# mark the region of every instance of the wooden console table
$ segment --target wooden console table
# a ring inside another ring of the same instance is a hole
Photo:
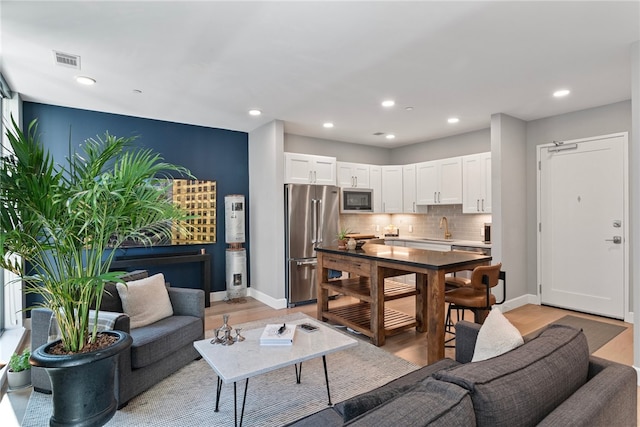
[[[386,336],[414,327],[420,332],[427,332],[427,358],[429,364],[444,358],[445,284],[445,274],[463,270],[471,270],[477,266],[489,264],[492,258],[486,255],[458,252],[445,252],[372,244],[365,244],[360,250],[340,250],[335,247],[317,248],[319,271],[317,275],[317,285],[318,295],[317,316],[319,320],[330,320],[351,328],[370,337],[373,344],[377,346],[384,345]],[[386,301],[415,295],[416,303],[416,313],[415,318],[384,306]],[[358,303],[329,309],[329,290],[358,298]],[[416,272],[416,286],[397,284],[385,286],[385,278]],[[328,270],[348,271],[352,277],[346,279],[328,280]]]
[[[211,255],[207,253],[201,254],[180,253],[178,254],[158,254],[116,258],[111,265],[111,270],[115,270],[133,267],[141,267],[158,266],[171,264],[194,263],[202,263],[201,273],[202,281],[202,288],[205,294],[205,307],[210,307],[211,271]]]

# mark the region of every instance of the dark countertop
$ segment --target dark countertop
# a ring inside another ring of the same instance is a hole
[[[373,260],[384,260],[396,263],[434,269],[442,269],[462,265],[469,262],[475,262],[481,260],[490,261],[493,257],[483,255],[463,252],[435,251],[404,247],[393,246],[374,244],[366,244],[360,249],[351,250],[339,249],[336,247],[330,247],[316,248],[316,251],[320,252]]]

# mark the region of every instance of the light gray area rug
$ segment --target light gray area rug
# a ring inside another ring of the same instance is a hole
[[[203,359],[191,363],[134,399],[124,408],[116,413],[107,426],[127,427],[146,426],[181,426],[234,425],[233,384],[223,385],[219,413],[214,412],[217,376]],[[295,371],[293,366],[275,371],[250,379],[243,424],[247,426],[280,426],[328,407],[327,397],[322,358],[303,363],[301,384],[296,384]],[[363,341],[359,341],[357,346],[347,350],[330,354],[326,356],[332,402],[336,403],[384,384],[400,376],[415,370],[418,366]],[[47,426],[51,411],[51,396],[34,392],[29,401],[22,426]],[[245,330],[261,327],[268,323],[278,323],[271,319],[234,326],[232,315],[228,321],[232,327],[241,327]],[[307,317],[301,312],[280,317],[281,321],[289,321]],[[237,384],[240,409],[244,385],[243,381]]]

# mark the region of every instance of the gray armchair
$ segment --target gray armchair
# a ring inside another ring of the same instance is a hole
[[[125,313],[115,319],[114,329],[129,333],[133,339],[131,349],[119,357],[116,384],[116,396],[119,408],[125,406],[129,400],[201,356],[193,347],[193,342],[204,338],[204,294],[203,290],[168,287],[169,296],[173,309],[173,315],[146,326],[131,330],[129,318]],[[47,343],[52,312],[47,309],[40,308],[32,310],[31,345],[33,349]],[[32,383],[36,392],[51,393],[51,386],[46,370],[33,367],[32,372]],[[122,306],[114,286],[105,295],[101,308],[107,311],[122,312]],[[146,271],[137,271],[124,280],[133,280],[146,276]]]

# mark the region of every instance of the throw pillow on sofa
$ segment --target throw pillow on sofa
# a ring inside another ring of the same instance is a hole
[[[472,361],[473,362],[485,360],[505,353],[525,343],[519,331],[509,321],[498,308],[493,308],[487,317],[478,334]]]
[[[120,283],[115,284],[123,306],[124,311],[130,318],[131,329],[143,327],[162,319],[173,315],[173,310],[165,283],[164,277],[161,272],[155,275],[138,280],[131,281],[126,284]]]

